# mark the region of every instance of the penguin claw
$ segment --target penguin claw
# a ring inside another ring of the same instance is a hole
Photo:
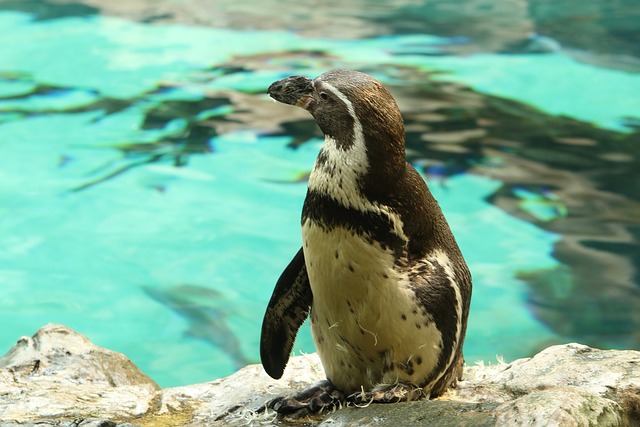
[[[278,414],[285,415],[302,416],[314,413],[320,413],[332,410],[340,406],[345,398],[344,394],[335,388],[335,386],[328,380],[324,380],[307,388],[292,396],[281,397],[274,399],[266,404],[266,407],[275,410]]]
[[[380,386],[370,391],[354,393],[347,398],[348,402],[358,406],[367,406],[372,403],[393,403],[414,401],[427,397],[423,390],[423,389],[412,385],[398,383],[400,384],[395,384]]]

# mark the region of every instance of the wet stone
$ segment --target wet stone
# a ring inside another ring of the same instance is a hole
[[[427,404],[421,401],[415,402],[380,405],[370,405],[364,408],[346,408],[331,415],[331,419],[319,424],[320,427],[353,426],[371,424],[375,419],[375,425],[384,426],[414,426],[464,427],[492,427],[496,425],[496,417],[491,411],[498,405],[494,404],[480,404],[456,402],[455,403],[431,401]]]

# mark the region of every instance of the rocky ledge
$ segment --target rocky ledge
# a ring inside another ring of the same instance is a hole
[[[276,381],[268,377],[258,365],[247,366],[229,377],[202,384],[162,389],[123,355],[94,345],[84,336],[62,325],[49,324],[40,329],[32,338],[22,337],[0,360],[0,426],[47,426],[102,427],[150,426],[297,425],[328,426],[503,426],[640,426],[640,351],[597,350],[577,343],[550,347],[531,358],[488,366],[477,365],[465,368],[464,379],[455,390],[436,400],[361,407],[348,407],[313,418],[276,420],[274,413],[256,411],[274,396],[288,393],[322,379],[323,371],[316,354],[292,358],[283,379]]]

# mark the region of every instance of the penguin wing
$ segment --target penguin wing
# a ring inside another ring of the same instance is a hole
[[[262,364],[266,372],[275,379],[279,379],[282,375],[289,358],[297,333],[302,324],[308,316],[313,299],[302,248],[300,249],[278,279],[263,320],[260,345],[260,352]]]

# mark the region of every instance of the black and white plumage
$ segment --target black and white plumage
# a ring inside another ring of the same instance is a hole
[[[405,159],[405,131],[401,115],[393,97],[379,81],[361,72],[340,69],[327,72],[312,80],[298,75],[274,82],[267,91],[275,100],[304,108],[311,113],[326,138],[309,178],[308,189],[302,212],[302,247],[278,280],[263,321],[261,341],[261,359],[266,372],[275,379],[282,376],[299,327],[310,313],[313,338],[328,380],[316,387],[291,398],[277,400],[272,406],[280,412],[291,412],[302,408],[317,410],[345,396],[383,402],[415,399],[424,396],[436,397],[455,384],[462,372],[462,352],[471,295],[471,277],[461,253],[439,206],[420,175]]]

